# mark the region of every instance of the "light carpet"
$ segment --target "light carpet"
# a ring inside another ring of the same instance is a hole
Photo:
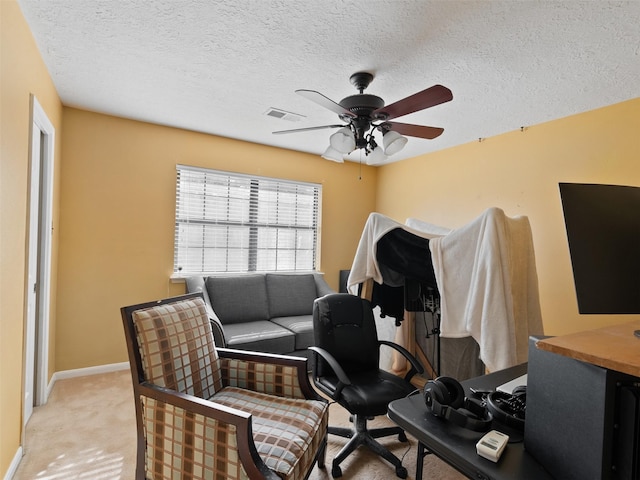
[[[64,480],[85,479],[98,480],[133,479],[135,470],[136,425],[131,380],[129,370],[56,381],[47,405],[36,407],[27,427],[23,458],[13,480]],[[341,464],[344,479],[390,480],[396,478],[394,468],[388,463],[361,446]],[[394,454],[402,458],[411,480],[415,478],[417,442],[409,436],[409,442],[403,443],[393,436],[381,440]],[[465,477],[433,455],[428,455],[424,460],[424,479],[459,480]],[[331,460],[345,443],[346,439],[330,435],[325,469],[315,467],[309,480],[331,480]],[[330,425],[348,426],[348,413],[337,404],[330,406]],[[371,426],[393,425],[387,417],[378,417],[371,422]]]

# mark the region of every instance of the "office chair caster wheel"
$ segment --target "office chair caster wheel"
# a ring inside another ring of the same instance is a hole
[[[399,478],[404,479],[406,479],[408,475],[408,472],[406,468],[402,466],[398,466],[397,468],[396,466],[396,474]]]
[[[331,474],[333,478],[338,478],[342,476],[342,472],[341,468],[337,465],[335,465],[332,467]],[[405,477],[403,478],[406,478],[406,474]]]
[[[406,435],[405,432],[402,432],[398,434],[398,440],[401,442],[407,442],[408,440]]]

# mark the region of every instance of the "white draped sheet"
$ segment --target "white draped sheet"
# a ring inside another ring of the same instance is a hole
[[[455,338],[472,336],[480,346],[480,356],[489,371],[495,371],[527,361],[529,336],[543,334],[536,267],[530,224],[526,216],[508,217],[500,208],[490,208],[468,224],[447,233],[447,229],[416,220],[408,221],[406,226],[378,213],[371,213],[364,229],[347,283],[350,293],[357,293],[357,286],[370,278],[381,285],[384,281],[376,260],[376,243],[385,234],[395,228],[401,228],[421,237],[430,239],[431,258],[441,299],[441,337]]]
[[[358,285],[371,278],[379,284],[383,284],[383,277],[377,261],[377,242],[386,234],[392,230],[400,228],[420,237],[430,239],[445,234],[451,230],[416,220],[412,220],[409,226],[396,221],[379,213],[374,212],[369,215],[361,236],[347,282],[347,288],[350,293],[357,295],[358,291]]]

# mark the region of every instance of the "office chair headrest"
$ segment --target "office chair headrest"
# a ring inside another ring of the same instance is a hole
[[[350,294],[341,293],[331,294],[316,299],[314,303],[318,309],[321,318],[325,319],[330,324],[335,326],[342,325],[348,325],[361,326],[363,321],[363,317],[366,313],[365,306],[369,301]]]

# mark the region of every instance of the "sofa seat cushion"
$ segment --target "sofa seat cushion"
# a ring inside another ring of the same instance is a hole
[[[313,319],[312,315],[301,315],[297,316],[293,316],[272,318],[271,321],[276,324],[281,326],[293,332],[295,336],[295,350],[303,350],[314,345],[313,324]]]
[[[313,274],[269,274],[266,274],[266,286],[269,306],[270,318],[305,315],[311,315],[313,310],[313,303],[317,296],[316,282]]]
[[[223,325],[253,321],[266,320],[270,318],[265,276],[261,274],[249,274],[251,275],[225,276],[211,276],[206,278],[206,288],[212,305],[215,312]]]
[[[284,479],[302,478],[314,460],[313,452],[316,452],[327,430],[328,414],[327,403],[321,401],[285,398],[233,387],[226,387],[212,397],[212,401],[252,414],[252,425],[253,437],[258,453],[267,466],[276,472]]]
[[[292,352],[295,348],[295,333],[272,322],[265,320],[230,324],[224,326],[224,330],[227,347],[232,348],[282,354]]]

